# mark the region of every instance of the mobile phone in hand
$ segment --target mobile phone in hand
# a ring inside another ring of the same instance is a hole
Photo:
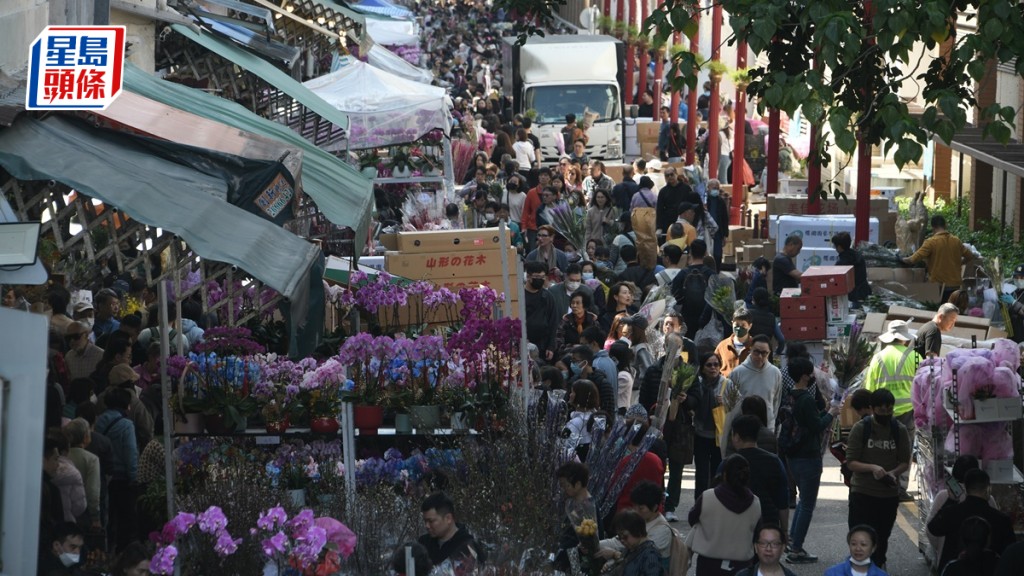
[[[946,480],[946,485],[950,495],[950,499],[957,502],[961,500],[964,494],[964,488],[956,478],[949,476]]]

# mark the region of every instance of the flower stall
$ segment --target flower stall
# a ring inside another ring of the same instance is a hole
[[[445,187],[449,194],[454,190],[451,151],[449,138],[452,122],[451,103],[445,89],[413,81],[377,68],[350,56],[338,58],[337,69],[328,74],[303,83],[306,87],[336,108],[347,113],[350,121],[348,147],[358,150],[407,145],[418,141],[438,129],[443,136],[433,143],[421,142],[420,147],[440,148],[433,156],[439,160],[434,167],[443,169]],[[399,149],[407,158],[410,152],[408,148]],[[427,151],[420,155],[426,157]]]

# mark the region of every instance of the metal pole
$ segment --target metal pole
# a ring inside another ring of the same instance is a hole
[[[518,297],[518,310],[521,328],[520,341],[520,358],[522,367],[521,376],[521,382],[524,389],[529,388],[530,384],[529,379],[529,361],[528,342],[526,332],[526,316],[524,286],[521,280],[517,285],[516,289]],[[516,266],[517,278],[523,278],[524,273],[522,261],[516,260]]]
[[[697,89],[690,89],[687,96],[688,110],[686,121],[686,142],[685,161],[686,165],[693,165],[695,162],[695,149],[697,133],[697,128],[700,118],[697,112]],[[690,50],[696,55],[699,51],[699,26],[700,10],[693,12],[694,25],[693,32],[690,38]]]
[[[405,546],[405,576],[416,576],[416,569],[412,550],[412,546]]]
[[[158,284],[158,307],[160,335],[160,353],[161,357],[160,368],[163,428],[165,477],[166,487],[166,502],[168,518],[173,518],[175,514],[175,493],[172,438],[171,431],[174,423],[170,407],[171,387],[167,361],[169,356],[167,291],[165,282],[161,281]]]
[[[354,412],[352,402],[342,402],[341,416],[343,449],[343,461],[345,468],[345,484],[348,506],[353,506],[354,500],[356,496],[356,476],[354,446]]]
[[[511,285],[509,278],[509,268],[508,249],[511,243],[510,241],[505,241],[508,237],[508,230],[504,221],[499,221],[500,254],[502,275],[502,285],[504,296],[503,306],[502,306],[504,317],[511,317],[511,302],[510,300],[512,296]]]
[[[963,182],[964,166],[964,156],[962,152],[958,152],[958,174],[957,197],[957,216],[960,217],[962,210]]]

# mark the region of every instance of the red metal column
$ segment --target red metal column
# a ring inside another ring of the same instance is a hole
[[[688,91],[688,113],[686,129],[686,137],[687,143],[685,160],[687,165],[694,164],[697,127],[699,120],[699,116],[697,113],[697,92],[694,88]],[[693,13],[695,24],[693,33],[690,37],[690,50],[696,55],[699,51],[699,22],[700,10]]]
[[[720,147],[719,142],[719,127],[721,106],[719,93],[720,87],[720,79],[712,78],[711,92],[708,117],[708,154],[709,152],[708,178],[718,178],[718,173]],[[720,60],[721,31],[723,17],[721,3],[715,2],[712,8],[712,29],[711,36],[712,52],[711,57],[715,62]]]
[[[675,123],[679,121],[678,112],[680,99],[680,95],[677,89],[673,86],[671,89],[671,93],[670,116],[671,122]],[[673,33],[673,46],[677,45],[681,45],[681,34],[678,30]],[[675,78],[680,75],[678,70],[676,70]]]
[[[769,129],[766,164],[767,162],[767,182],[762,184],[765,189],[767,195],[772,195],[777,194],[779,185],[778,173],[779,169],[780,133],[781,115],[779,109],[771,109],[769,112]]]
[[[639,61],[639,81],[637,93],[640,100],[642,103],[642,97],[647,89],[647,73],[649,65],[649,48],[645,37],[644,41],[640,44],[646,47],[640,50]],[[641,5],[640,12],[640,22],[637,29],[642,29],[644,23],[649,16],[649,0],[639,0]]]
[[[735,120],[733,124],[734,144],[733,159],[731,167],[733,176],[732,191],[732,207],[730,215],[730,222],[735,225],[742,225],[742,207],[744,203],[743,184],[743,172],[745,144],[746,88],[745,85],[742,90],[737,86],[734,109],[735,115]],[[737,71],[746,68],[747,56],[747,44],[741,41],[737,43],[737,58],[736,65]]]
[[[865,134],[861,131],[858,135],[857,154],[858,158],[857,181],[857,195],[855,207],[856,221],[854,242],[860,242],[869,241],[870,201],[871,173],[871,145],[866,142]],[[872,0],[864,0],[864,19],[865,25],[870,35],[874,10]],[[862,89],[869,95],[874,90],[869,81]],[[873,39],[866,40],[869,45],[875,43]]]
[[[629,38],[629,31],[631,27],[636,25],[636,12],[635,7],[630,0],[630,4],[628,7],[628,21],[629,25],[623,28],[623,35],[622,40],[627,43],[625,56],[626,60],[625,73],[626,77],[625,88],[625,103],[629,105],[633,104],[635,91],[634,84],[634,76],[636,68],[635,61],[636,54],[635,39]],[[627,2],[624,0],[618,0],[620,13]]]

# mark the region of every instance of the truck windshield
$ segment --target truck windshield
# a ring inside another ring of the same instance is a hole
[[[538,86],[527,89],[525,96],[525,110],[534,109],[537,113],[536,122],[543,124],[564,123],[566,114],[576,114],[577,119],[584,120],[584,111],[598,114],[595,122],[599,123],[618,119],[620,115],[618,88],[614,85],[562,85],[560,86]]]

